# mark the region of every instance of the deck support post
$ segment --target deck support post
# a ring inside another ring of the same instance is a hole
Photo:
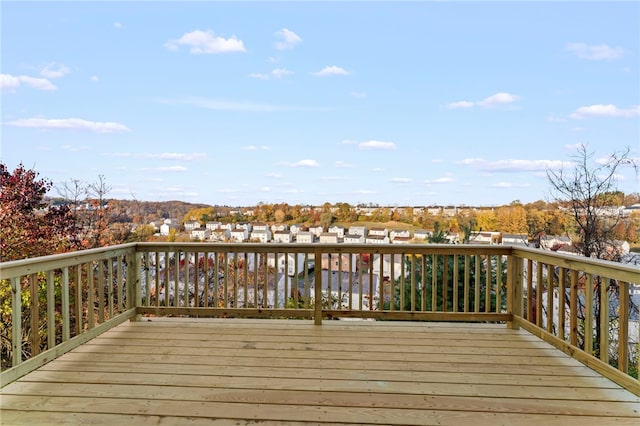
[[[522,317],[523,307],[522,293],[523,279],[523,264],[521,259],[513,255],[509,255],[507,262],[507,313],[511,314],[514,317]],[[507,327],[514,330],[519,329],[519,324],[515,321],[507,321]]]
[[[135,309],[141,306],[141,294],[139,286],[141,281],[140,256],[135,247],[133,251],[126,255],[127,271],[126,270],[127,296],[126,305],[127,309]],[[142,315],[136,315],[131,318],[131,321],[139,321]]]

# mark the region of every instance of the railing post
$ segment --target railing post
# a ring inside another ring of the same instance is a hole
[[[507,312],[514,317],[522,317],[522,291],[523,281],[522,277],[523,273],[523,269],[522,260],[512,254],[508,256],[507,267]],[[507,321],[507,327],[515,330],[520,327],[513,321]]]
[[[318,247],[314,251],[314,325],[322,325],[322,252]]]
[[[20,277],[11,278],[12,304],[12,310],[11,314],[12,318],[12,366],[18,366],[22,361],[22,323],[21,288]]]
[[[126,304],[127,310],[136,308],[141,305],[141,296],[139,286],[141,275],[139,257],[137,250],[137,247],[134,247],[132,252],[126,255],[127,261],[127,269],[126,273],[127,285],[127,299]],[[132,317],[132,321],[137,321],[141,318],[137,315]]]

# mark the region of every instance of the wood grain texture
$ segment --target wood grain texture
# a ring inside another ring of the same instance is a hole
[[[0,394],[1,423],[5,425],[78,424],[251,424],[256,423],[296,425],[307,424],[398,424],[413,425],[436,424],[525,424],[566,425],[640,424],[640,398],[523,330],[512,330],[500,324],[424,323],[365,321],[324,321],[321,327],[308,320],[212,319],[154,318],[140,322],[124,323],[4,387]]]

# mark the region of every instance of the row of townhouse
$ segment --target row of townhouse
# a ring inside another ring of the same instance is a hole
[[[353,226],[346,228],[337,225],[326,228],[322,226],[305,227],[301,225],[274,224],[270,226],[265,223],[231,223],[209,222],[202,228],[198,222],[192,223],[185,223],[185,229],[189,231],[192,239],[201,241],[224,242],[240,242],[251,241],[265,243],[269,242],[284,243],[350,243],[359,244],[363,243],[376,244],[407,244],[413,240],[419,241],[426,240],[432,235],[432,231],[422,230],[417,230],[412,233],[408,230],[389,229],[380,227],[368,228],[364,226]]]

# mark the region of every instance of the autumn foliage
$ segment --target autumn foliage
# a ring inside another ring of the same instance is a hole
[[[0,162],[0,261],[6,261],[51,254],[72,249],[75,243],[74,226],[74,221],[68,206],[50,206],[44,199],[45,194],[51,189],[52,183],[45,179],[38,179],[38,173],[33,170],[27,169],[21,164],[11,173],[4,164]]]

